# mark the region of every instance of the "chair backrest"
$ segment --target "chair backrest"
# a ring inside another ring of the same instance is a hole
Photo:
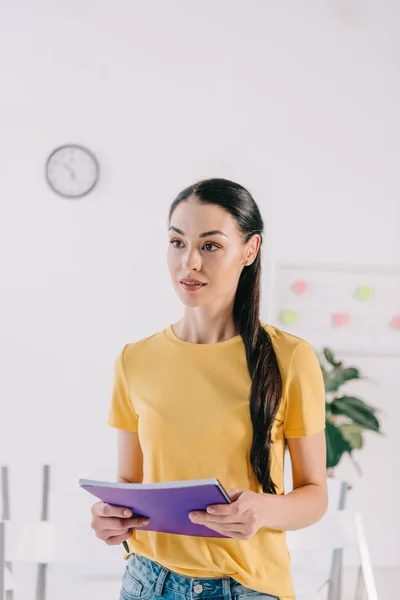
[[[5,529],[4,522],[0,521],[0,600],[4,600],[5,593],[6,589],[5,584]]]
[[[17,546],[5,553],[7,557],[19,561],[51,565],[62,565],[79,566],[86,562],[98,559],[98,546],[102,547],[100,540],[97,540],[87,523],[54,523],[47,521],[39,521],[35,523],[29,523],[19,527],[19,535],[14,538],[19,540]],[[6,522],[6,532],[9,526],[16,524],[11,522]]]
[[[30,556],[40,551],[42,558],[41,562],[51,565],[63,565],[72,567],[76,577],[85,576],[89,577],[100,576],[104,578],[120,577],[124,565],[122,558],[124,550],[122,546],[109,546],[97,538],[91,527],[91,507],[97,499],[78,486],[79,477],[103,480],[115,480],[115,469],[107,466],[84,466],[64,463],[45,465],[43,470],[42,503],[42,519],[44,523],[33,525],[26,532],[24,553],[29,549]],[[34,543],[34,539],[43,541],[39,549]],[[71,577],[71,571],[67,576]]]
[[[16,548],[20,538],[21,528],[14,528],[11,521],[0,521],[0,600],[5,600],[6,596],[5,592],[10,592],[14,590],[14,579],[13,574],[10,569],[10,564],[12,559],[16,553]]]
[[[306,568],[312,562],[314,568],[320,572],[325,572],[327,579],[332,569],[339,569],[342,561],[342,552],[338,550],[333,551],[327,550],[325,551],[315,551],[313,555],[310,554],[304,555],[300,553],[292,556],[292,564],[297,567]],[[346,481],[338,478],[327,477],[328,501],[328,505],[327,512],[341,510],[345,507],[348,485]],[[286,451],[285,456],[284,473],[285,489],[285,493],[289,492],[293,489],[292,480],[292,468],[289,451]]]
[[[68,593],[66,580],[89,583],[97,580],[107,585],[120,580],[124,566],[122,546],[108,546],[96,537],[90,525],[91,517],[90,508],[96,499],[78,486],[79,477],[105,479],[115,478],[114,469],[95,466],[84,468],[71,465],[29,465],[28,471],[22,470],[23,465],[18,469],[12,469],[16,476],[12,487],[16,489],[12,498],[16,505],[15,513],[25,521],[9,520],[1,524],[0,535],[0,590],[13,587],[12,575],[7,568],[13,562],[26,562],[38,565],[36,599],[41,600],[45,598],[47,585],[56,584],[56,598],[61,588]],[[10,517],[8,470],[1,469],[1,498],[2,517]],[[18,590],[29,585],[30,590],[35,583],[31,581],[32,569],[18,568],[18,573],[27,572],[29,577],[26,582],[17,577]]]
[[[349,488],[347,481],[341,479],[336,477],[327,477],[328,501],[328,507],[327,511],[330,512],[330,511],[343,510],[345,506],[347,492]]]
[[[0,465],[0,520],[4,521],[10,519],[10,504],[9,481],[9,471],[8,466],[4,465]]]
[[[308,553],[337,550],[356,549],[359,555],[360,565],[368,600],[377,600],[377,593],[367,544],[364,532],[361,514],[343,510],[334,510],[330,509],[320,521],[306,528],[296,531],[288,531],[286,534],[288,547],[293,559],[297,553],[306,557]]]
[[[99,590],[96,586],[111,586],[111,595],[115,595],[119,587],[125,563],[122,559],[124,551],[123,546],[109,546],[97,538],[90,525],[91,517],[90,508],[96,499],[78,486],[79,477],[105,479],[114,478],[113,470],[96,467],[84,469],[70,465],[44,465],[42,469],[37,465],[33,485],[36,495],[41,495],[41,508],[39,502],[34,502],[36,519],[32,519],[32,509],[25,522],[7,521],[4,525],[5,540],[4,559],[14,563],[32,563],[37,566],[36,587],[36,600],[43,600],[48,597],[67,598],[75,596],[83,591],[80,585],[84,585],[89,596],[96,596]],[[30,578],[31,568],[26,567],[29,581],[21,581],[18,577],[15,582],[19,590],[36,584]],[[97,589],[92,590],[86,586],[93,586]],[[25,567],[17,570],[20,572],[25,571]]]
[[[10,499],[9,469],[7,465],[0,465],[0,600],[5,599],[5,593],[13,590],[13,580],[11,572],[11,565],[6,560],[6,534],[4,521],[10,519],[11,514]]]
[[[326,550],[343,549],[353,547],[357,547],[357,541],[354,517],[354,514],[344,510],[331,510],[325,514],[321,520],[314,524],[301,530],[289,531],[286,534],[288,547],[291,553],[298,552],[310,552]]]

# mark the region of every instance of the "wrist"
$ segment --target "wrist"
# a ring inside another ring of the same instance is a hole
[[[281,529],[282,525],[282,514],[286,499],[285,495],[277,495],[266,493],[259,493],[259,507],[260,527],[263,527],[271,529]]]

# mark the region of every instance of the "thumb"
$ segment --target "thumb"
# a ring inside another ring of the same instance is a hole
[[[231,488],[227,490],[227,492],[230,497],[232,501],[236,501],[244,491],[243,489],[239,488]]]

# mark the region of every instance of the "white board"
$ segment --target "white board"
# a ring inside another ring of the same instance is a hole
[[[328,346],[335,352],[346,354],[400,355],[400,268],[352,267],[344,267],[328,265],[303,265],[276,263],[270,262],[269,322],[277,327],[307,340],[318,350]]]

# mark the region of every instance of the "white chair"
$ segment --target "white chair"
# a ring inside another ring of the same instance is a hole
[[[5,527],[3,522],[9,520],[10,516],[10,505],[9,482],[9,471],[8,466],[2,465],[0,469],[1,510],[0,519],[0,600],[12,600],[13,596],[13,584],[12,567],[11,563],[5,560],[5,546],[6,542],[5,537]]]
[[[323,581],[329,580],[328,589],[328,600],[342,600],[342,575],[343,549],[338,548],[331,550],[326,550],[312,553],[310,552],[303,556],[301,554],[296,556],[296,566],[299,571],[302,567],[306,572],[311,561],[315,568],[320,574],[325,573],[325,578]],[[338,478],[327,477],[328,499],[328,507],[327,512],[341,510],[345,508],[348,490],[351,488],[346,481]],[[288,450],[285,454],[284,476],[285,482],[285,493],[292,491],[292,467]]]
[[[118,562],[112,560],[113,548],[104,547],[104,552],[100,551],[101,543],[94,535],[87,523],[73,523],[58,524],[42,521],[25,524],[9,521],[0,523],[0,564],[4,565],[4,561],[12,561],[16,567],[19,563],[30,563],[34,565],[43,565],[47,567],[45,585],[36,587],[36,599],[58,600],[75,596],[77,588],[82,591],[82,597],[99,597],[102,590],[106,597],[116,595],[119,590],[123,567],[122,553],[119,549]],[[3,569],[0,576],[0,584],[4,590],[18,589],[20,582],[7,576],[7,571]],[[93,585],[102,583],[100,587],[93,595]],[[29,593],[33,592],[34,584],[32,580]],[[90,564],[90,557],[93,557],[94,564]],[[5,599],[0,595],[1,600]]]
[[[68,600],[72,597],[95,597],[100,600],[118,595],[124,567],[123,554],[124,550],[122,546],[108,546],[96,537],[90,525],[91,516],[90,507],[97,500],[78,486],[79,477],[106,479],[113,477],[112,469],[92,468],[83,469],[69,465],[45,466],[42,470],[42,500],[41,513],[35,522],[32,518],[32,510],[28,516],[29,522],[19,522],[8,520],[0,523],[0,589],[3,593],[0,600],[11,600],[11,596],[4,596],[4,589],[8,595],[14,588],[17,599],[28,596],[37,600]],[[5,568],[5,564],[15,564],[15,576],[13,581],[9,572]],[[36,593],[35,592],[35,578],[32,570],[37,566]],[[25,577],[25,567],[29,573],[31,577]],[[17,577],[19,572],[24,573],[22,577]],[[36,473],[40,475],[39,465]]]
[[[71,583],[88,589],[87,595],[100,598],[99,590],[89,590],[89,586],[98,586],[100,582],[102,590],[110,587],[109,596],[119,591],[124,566],[123,555],[124,550],[122,546],[108,546],[96,537],[90,525],[91,516],[90,507],[97,499],[78,486],[78,478],[111,479],[115,477],[114,469],[96,466],[86,467],[66,463],[60,464],[45,465],[43,469],[42,510],[41,523],[33,524],[26,530],[22,545],[25,559],[36,557],[39,565],[37,584],[36,600],[53,600],[52,589],[56,590],[55,596],[59,599]],[[40,539],[40,546],[35,542]]]
[[[8,600],[12,598],[15,587],[15,579],[10,566],[16,554],[16,549],[19,543],[22,531],[21,526],[17,526],[9,520],[7,521],[0,521],[0,600]]]
[[[377,600],[377,592],[360,513],[353,513],[343,510],[335,511],[330,509],[318,523],[301,530],[287,532],[287,541],[292,560],[292,573],[297,600],[316,600],[321,598],[324,591],[326,596],[326,586],[329,586],[330,579],[326,580],[324,575],[314,569],[312,563],[305,569],[296,567],[296,557],[301,556],[303,560],[310,553],[329,551],[337,549],[343,550],[353,548],[358,550],[360,562],[357,584],[354,597],[357,600],[362,600],[363,588],[366,593],[366,600]]]

